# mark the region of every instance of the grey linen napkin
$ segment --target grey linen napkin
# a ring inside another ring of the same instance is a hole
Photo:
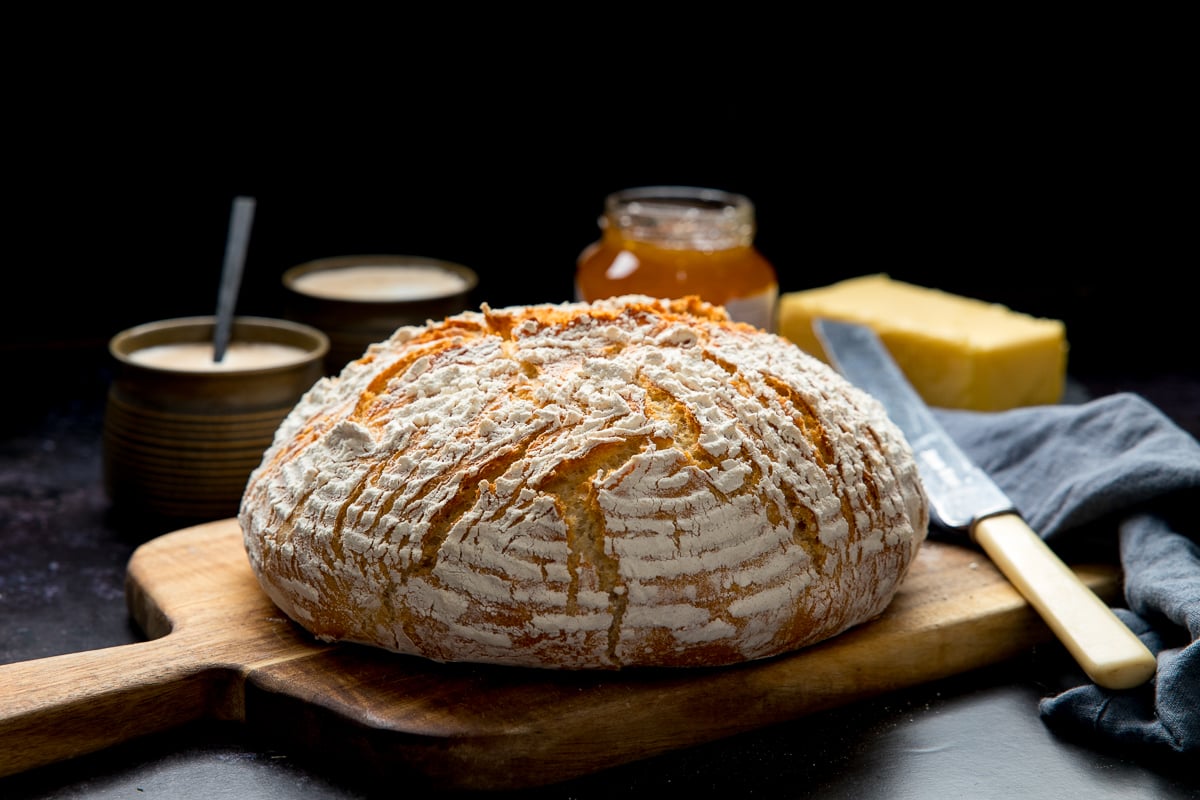
[[[935,414],[951,435],[1008,494],[1034,530],[1064,559],[1102,555],[1119,557],[1125,580],[1125,606],[1114,610],[1157,656],[1157,673],[1151,684],[1118,692],[1086,683],[1041,700],[1040,713],[1048,728],[1065,737],[1164,755],[1200,752],[1200,536],[1195,513],[1200,497],[1200,443],[1144,398],[1122,392],[1077,405],[1040,406],[995,413],[934,409]]]

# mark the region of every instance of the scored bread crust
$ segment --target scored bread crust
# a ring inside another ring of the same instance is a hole
[[[267,594],[286,614],[320,640],[355,642],[428,659],[567,669],[718,666],[778,655],[824,640],[877,616],[889,605],[928,531],[929,511],[910,446],[879,403],[792,342],[729,318],[723,308],[690,297],[671,301],[629,296],[598,302],[488,308],[400,329],[332,377],[320,379],[285,419],[246,488],[239,515],[250,564]]]

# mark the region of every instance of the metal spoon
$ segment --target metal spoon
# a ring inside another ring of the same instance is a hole
[[[255,198],[240,196],[233,201],[219,292],[214,335],[214,362],[221,362],[229,344],[236,303],[239,291],[245,258],[256,203]]]

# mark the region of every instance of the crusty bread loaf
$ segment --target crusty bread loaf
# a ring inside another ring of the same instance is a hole
[[[569,669],[724,665],[781,654],[823,640],[880,614],[891,600],[926,534],[929,510],[909,445],[878,403],[787,340],[729,319],[724,310],[693,298],[671,301],[626,296],[597,303],[487,308],[400,330],[333,377],[319,381],[287,417],[247,486],[239,514],[250,562],[266,592],[289,616],[321,640],[356,642],[431,659]]]

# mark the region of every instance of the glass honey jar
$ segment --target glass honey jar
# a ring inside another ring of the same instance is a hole
[[[754,205],[746,196],[716,189],[676,186],[652,186],[621,190],[606,197],[603,216],[599,219],[600,238],[585,248],[577,259],[574,298],[585,302],[625,294],[638,294],[671,299],[691,294],[724,307],[732,318],[773,332],[779,290],[775,268],[755,247],[756,222]]]

